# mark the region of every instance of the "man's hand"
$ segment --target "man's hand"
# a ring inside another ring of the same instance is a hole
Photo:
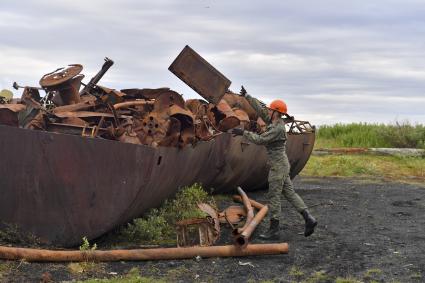
[[[247,92],[243,85],[242,84],[240,92],[240,96],[245,97],[247,93]]]
[[[241,135],[243,135],[244,131],[243,129],[239,128],[233,128],[231,131],[232,134],[236,136]]]
[[[289,122],[293,122],[294,120],[294,116],[291,116],[287,114],[285,114],[283,120],[285,120],[283,121],[287,123]]]

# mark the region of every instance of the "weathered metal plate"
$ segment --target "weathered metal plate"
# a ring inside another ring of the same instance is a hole
[[[212,140],[183,148],[153,147],[85,137],[24,129],[0,125],[0,191],[2,195],[0,199],[0,226],[7,224],[15,225],[21,230],[39,237],[44,242],[64,246],[80,245],[82,237],[93,239],[157,206],[163,201],[177,192],[178,188],[198,182],[206,188],[214,188],[214,192],[233,192],[239,185],[247,191],[263,188],[267,183],[268,166],[265,147],[247,143],[240,137],[234,137],[230,134],[224,133]],[[295,175],[301,170],[308,158],[314,143],[314,133],[288,136],[288,155],[292,165],[291,177]]]
[[[214,104],[218,104],[221,99],[232,82],[222,74],[191,48],[187,44],[181,52],[170,66],[169,70],[173,73],[194,90],[208,101]]]

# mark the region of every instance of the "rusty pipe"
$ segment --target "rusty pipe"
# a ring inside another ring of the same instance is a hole
[[[118,103],[113,105],[113,106],[115,110],[125,107],[132,106],[142,105],[151,104],[153,105],[154,103],[154,101],[151,101],[140,100],[136,101],[131,101]]]
[[[242,233],[247,227],[254,217],[254,213],[250,200],[246,194],[242,189],[241,187],[237,187],[237,190],[241,197],[243,203],[246,209],[247,215],[245,223],[243,227],[236,229],[232,232],[236,235]]]
[[[262,204],[252,199],[250,199],[250,202],[253,207],[259,210],[263,208],[264,206],[264,204]],[[234,201],[242,203],[242,199],[241,196],[237,195],[233,195],[233,199]]]
[[[29,262],[68,262],[97,261],[101,262],[112,261],[133,261],[156,260],[187,259],[199,256],[204,258],[211,257],[234,257],[258,255],[263,255],[284,254],[288,252],[288,243],[276,243],[274,244],[254,244],[242,249],[236,245],[216,246],[204,247],[170,248],[141,249],[125,250],[108,250],[110,251],[96,250],[89,251],[71,250],[66,251],[58,250],[46,250],[26,248],[21,248],[0,246],[0,259],[9,260],[25,260]]]
[[[235,237],[235,244],[241,247],[247,247],[248,243],[248,240],[258,225],[264,218],[266,215],[268,211],[268,207],[267,205],[260,209],[260,210],[255,216],[254,218],[248,225],[240,234]]]

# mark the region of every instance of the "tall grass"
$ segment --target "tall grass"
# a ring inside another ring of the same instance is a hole
[[[325,147],[385,147],[408,148],[420,148],[425,149],[425,126],[420,124],[416,125],[412,125],[408,122],[396,122],[394,125],[358,123],[344,124],[337,124],[330,126],[326,125],[318,127],[317,136],[316,148]]]

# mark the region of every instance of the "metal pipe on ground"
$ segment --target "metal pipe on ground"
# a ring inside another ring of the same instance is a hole
[[[248,246],[248,241],[253,232],[261,221],[263,220],[268,211],[268,205],[264,205],[255,216],[254,218],[242,232],[235,237],[235,242],[238,246],[246,248],[250,246],[249,244]]]
[[[246,194],[242,189],[241,187],[238,187],[237,190],[241,197],[241,199],[246,209],[247,214],[246,221],[243,227],[236,229],[232,232],[235,234],[239,234],[243,232],[247,227],[254,217],[254,213],[250,200]]]
[[[250,199],[250,202],[253,207],[259,210],[263,208],[264,206],[264,205],[252,199]],[[235,202],[239,202],[242,203],[242,199],[241,196],[237,195],[233,195],[233,199]]]
[[[114,261],[133,261],[156,260],[188,259],[200,256],[204,258],[213,257],[235,257],[259,255],[269,255],[284,254],[288,252],[288,243],[275,243],[273,244],[253,244],[243,248],[233,245],[202,247],[174,248],[139,249],[131,250],[116,250],[104,251],[100,250],[86,251],[82,251],[76,250],[72,251],[54,250],[46,250],[26,248],[20,248],[0,246],[0,259],[9,260],[25,260],[29,262],[72,262],[95,261],[101,262]]]

